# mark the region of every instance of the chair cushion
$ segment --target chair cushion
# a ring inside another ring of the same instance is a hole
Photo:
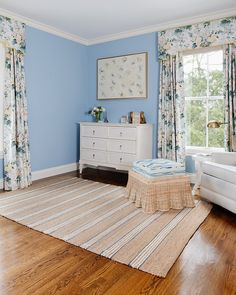
[[[236,166],[225,165],[212,162],[208,161],[207,161],[203,163],[202,164],[202,169],[203,173],[207,174],[231,183],[236,184]]]
[[[143,160],[135,161],[133,164],[133,170],[136,172],[141,174],[145,176],[149,176],[153,177],[167,175],[172,175],[176,173],[183,173],[185,172],[185,168],[183,164],[177,163],[177,162],[165,159],[145,159],[147,160]]]

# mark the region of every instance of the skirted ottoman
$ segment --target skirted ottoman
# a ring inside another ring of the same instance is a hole
[[[195,205],[191,191],[190,180],[190,176],[185,173],[185,167],[175,162],[163,159],[157,159],[153,160],[135,161],[133,169],[129,171],[129,177],[126,189],[126,196],[130,201],[135,203],[135,206],[143,208],[143,211],[147,213],[152,213],[158,210],[161,211],[167,211],[171,209],[182,209],[185,207],[194,207]]]

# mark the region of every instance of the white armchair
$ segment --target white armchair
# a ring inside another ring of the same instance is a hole
[[[236,152],[225,152],[221,153],[213,153],[211,160],[206,162],[202,163],[202,171],[203,173],[201,177],[200,192],[201,196],[206,199],[213,203],[215,203],[235,213],[236,213]]]

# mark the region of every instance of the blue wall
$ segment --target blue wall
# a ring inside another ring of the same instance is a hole
[[[91,116],[85,114],[93,105],[102,105],[107,109],[108,121],[113,122],[119,122],[121,116],[131,111],[144,111],[148,123],[154,124],[153,151],[153,156],[156,156],[156,137],[159,82],[159,66],[157,60],[157,39],[156,33],[152,33],[94,45],[88,47],[47,33],[27,26],[26,31],[27,49],[25,59],[26,82],[28,103],[32,169],[34,171],[76,162],[78,158],[78,129],[77,122],[91,120]],[[139,52],[148,52],[148,99],[132,99],[97,101],[96,96],[96,60],[99,58]],[[194,168],[190,157],[186,164],[188,172]],[[2,175],[2,163],[0,159],[0,179]]]
[[[78,160],[77,149],[78,144],[77,139],[77,122],[88,118],[84,116],[87,109],[86,102],[88,99],[88,47],[77,43],[30,27],[26,27],[26,35],[27,47],[25,59],[25,67],[28,105],[32,171],[34,171],[76,162]],[[2,160],[0,160],[0,178],[2,178]]]
[[[26,31],[27,49],[25,60],[26,81],[28,102],[31,153],[32,169],[33,171],[66,164],[77,162],[77,125],[75,123],[85,119],[84,115],[86,107],[86,101],[88,98],[88,52],[86,46],[46,33],[42,31],[27,27]]]
[[[107,110],[107,114],[109,122],[119,122],[122,115],[126,115],[131,111],[144,111],[148,123],[153,123],[155,127],[154,132],[154,155],[156,148],[156,135],[157,113],[158,82],[158,71],[156,33],[151,33],[143,35],[104,43],[90,46],[88,47],[89,65],[89,106],[100,105],[104,106]],[[96,62],[97,58],[107,57],[133,53],[138,53],[141,52],[148,52],[148,99],[128,99],[100,101],[96,100]]]

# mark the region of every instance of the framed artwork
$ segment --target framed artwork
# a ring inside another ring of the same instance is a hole
[[[110,99],[116,99],[139,98],[147,98],[147,73],[148,55],[145,51],[144,53],[140,53],[97,59],[97,100]]]

